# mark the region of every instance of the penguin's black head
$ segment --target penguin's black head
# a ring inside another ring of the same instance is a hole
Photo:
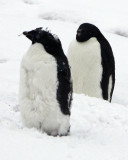
[[[100,31],[95,25],[87,23],[84,23],[80,25],[77,31],[76,38],[77,41],[79,42],[83,42],[88,40],[93,37],[98,38],[100,35],[101,37],[101,32]]]
[[[44,30],[41,28],[35,28],[37,29],[30,31],[26,31],[22,33],[26,36],[26,37],[32,41],[32,44],[37,43],[41,43],[44,47],[47,52],[53,55],[56,54],[58,54],[60,50],[61,49],[62,49],[61,43],[59,39],[56,35],[51,34],[48,30]]]

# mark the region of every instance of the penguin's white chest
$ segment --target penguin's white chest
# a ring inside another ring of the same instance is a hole
[[[100,45],[96,38],[92,38],[86,42],[78,42],[75,40],[72,41],[69,47],[68,54],[69,64],[70,62],[72,74],[74,87],[74,92],[79,93],[83,93],[90,96],[95,97],[101,98],[102,96],[102,91],[100,85],[100,84],[102,77],[102,71],[101,58],[101,54]]]
[[[59,130],[61,122],[62,120],[63,122],[68,124],[66,127],[70,127],[68,123],[69,117],[65,118],[66,116],[63,115],[60,109],[58,102],[56,98],[56,94],[58,85],[57,74],[57,65],[54,57],[49,54],[44,50],[42,45],[38,44],[36,44],[31,46],[27,53],[23,58],[21,66],[20,81],[20,90],[19,95],[20,109],[23,121],[26,126],[31,127],[35,127],[42,130],[42,131],[46,131],[49,134],[55,135],[59,134]]]

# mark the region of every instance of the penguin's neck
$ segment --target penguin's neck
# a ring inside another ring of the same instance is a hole
[[[83,42],[85,44],[91,44],[96,41],[97,41],[97,38],[93,37],[91,38],[87,41]]]
[[[80,62],[83,57],[84,60],[86,64],[87,62],[87,66],[92,66],[93,59],[94,60],[98,59],[96,58],[100,59],[101,54],[100,49],[100,44],[97,40],[96,38],[92,38],[87,41],[83,42],[79,42],[75,41],[75,44],[73,41],[72,46],[74,48],[73,51],[74,53],[72,54],[76,54],[77,61],[79,60]],[[85,66],[84,62],[83,65]],[[75,49],[75,53],[74,51]]]
[[[32,56],[36,55],[40,56],[38,55],[47,54],[48,54],[45,50],[43,45],[39,43],[35,43],[31,45],[27,53],[27,54]]]
[[[82,49],[82,50],[85,49],[86,50],[89,46],[89,49],[92,48],[92,45],[98,42],[97,38],[93,37],[91,38],[87,41],[81,42],[77,42],[79,41],[75,40],[76,42],[76,44],[75,44],[77,47]],[[82,47],[83,48],[81,48],[81,47]],[[77,51],[77,48],[76,49]]]
[[[27,63],[33,63],[31,64],[36,63],[51,63],[51,61],[56,61],[54,60],[55,58],[47,52],[45,51],[47,50],[45,50],[43,45],[39,43],[34,43],[36,44],[32,44],[28,50],[24,57],[26,59]]]

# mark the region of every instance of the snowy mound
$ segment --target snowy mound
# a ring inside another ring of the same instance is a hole
[[[115,104],[111,104],[106,101],[94,98],[90,98],[83,95],[79,95],[75,94],[72,107],[71,124],[71,132],[69,136],[65,137],[51,137],[46,135],[39,132],[35,129],[28,129],[23,127],[21,122],[20,115],[16,108],[12,108],[5,104],[0,103],[0,137],[0,146],[1,150],[0,155],[4,158],[6,154],[6,160],[12,159],[15,160],[20,159],[18,160],[26,159],[24,160],[32,159],[30,160],[41,159],[45,159],[52,160],[53,158],[57,160],[61,159],[63,160],[68,159],[70,160],[75,159],[79,159],[79,156],[83,160],[86,158],[88,160],[95,160],[97,154],[97,160],[103,160],[101,159],[110,160],[108,159],[114,160],[123,157],[123,160],[127,160],[128,152],[127,153],[128,127],[128,108],[121,105]]]

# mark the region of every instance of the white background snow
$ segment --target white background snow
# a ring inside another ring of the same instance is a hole
[[[79,160],[128,160],[128,61],[128,9],[126,0],[109,0],[105,1],[99,0],[77,0],[73,1],[65,0],[0,0],[0,160]],[[18,108],[18,98],[19,76],[20,63],[23,56],[27,50],[31,43],[28,39],[23,36],[18,36],[24,31],[33,29],[39,27],[49,27],[53,33],[58,35],[62,42],[65,53],[66,55],[68,46],[75,35],[77,27],[84,22],[89,22],[98,26],[109,41],[112,47],[114,53],[116,64],[116,81],[112,104],[103,100],[93,98],[83,95],[74,94],[73,99],[71,119],[71,132],[69,136],[65,137],[52,137],[41,133],[35,129],[29,129],[23,126]]]

